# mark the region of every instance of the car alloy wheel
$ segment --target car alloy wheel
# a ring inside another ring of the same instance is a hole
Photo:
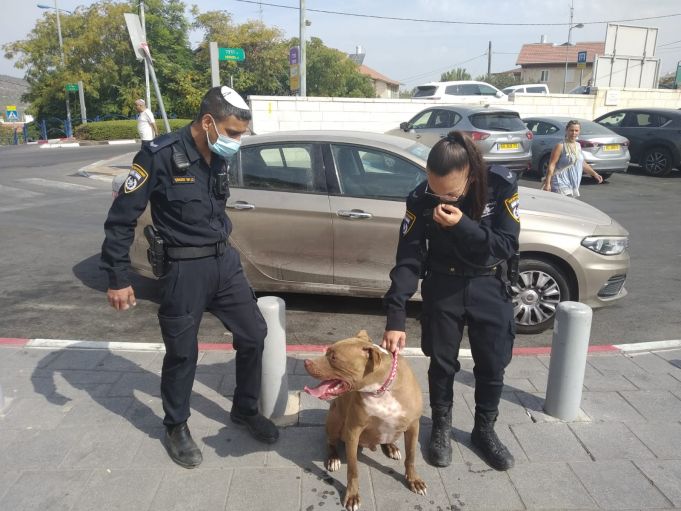
[[[644,169],[647,174],[652,176],[661,177],[666,175],[672,170],[671,157],[670,152],[663,148],[658,147],[647,150],[645,153],[642,160]]]
[[[513,288],[513,298],[514,314],[517,332],[529,334],[539,333],[551,327],[553,323],[557,306],[562,301],[571,299],[568,283],[562,272],[552,263],[538,259],[521,259],[519,269],[519,281]]]

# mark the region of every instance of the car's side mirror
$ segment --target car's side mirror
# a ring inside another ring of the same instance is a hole
[[[413,127],[411,123],[407,122],[404,122],[400,123],[400,129],[406,132],[410,130]]]
[[[496,97],[499,98],[503,97],[504,95],[504,93],[500,91],[497,91],[495,94]]]

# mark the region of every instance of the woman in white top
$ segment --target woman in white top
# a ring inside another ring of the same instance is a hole
[[[541,189],[573,197],[579,197],[579,188],[584,170],[599,183],[603,183],[603,179],[585,160],[581,148],[577,140],[581,128],[579,122],[575,120],[567,122],[565,140],[561,143],[556,144],[551,154],[547,169],[547,173]]]

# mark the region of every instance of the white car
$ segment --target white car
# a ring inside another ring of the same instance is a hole
[[[549,87],[545,84],[526,84],[522,85],[514,85],[505,88],[501,91],[508,95],[515,94],[549,94]]]
[[[495,87],[485,82],[473,81],[456,81],[432,82],[422,85],[417,86],[413,98],[417,99],[442,100],[453,103],[471,103],[494,102],[508,102],[508,96]]]

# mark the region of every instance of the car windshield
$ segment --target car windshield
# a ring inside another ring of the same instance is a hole
[[[406,148],[406,151],[424,161],[424,167],[431,148],[421,143],[416,143]]]
[[[434,86],[418,86],[416,91],[413,96],[414,97],[422,97],[431,96],[435,94],[437,88]]]
[[[493,112],[491,113],[481,113],[470,116],[470,121],[473,126],[479,129],[493,131],[525,131],[526,127],[518,115],[518,114],[510,112],[506,113]]]

